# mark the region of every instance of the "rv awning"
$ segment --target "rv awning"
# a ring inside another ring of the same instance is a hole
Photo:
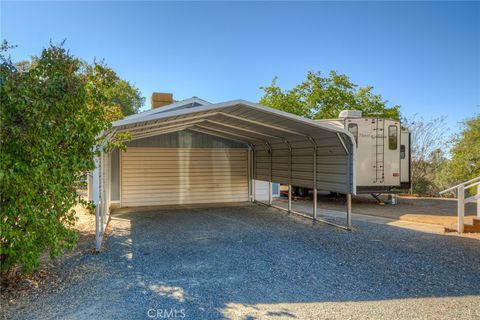
[[[344,193],[356,193],[354,173],[355,140],[348,131],[243,100],[236,100],[222,103],[197,105],[184,108],[180,107],[166,110],[136,115],[113,123],[113,132],[130,132],[133,140],[184,130],[196,131],[245,143],[253,150],[254,178],[256,179],[309,188]]]

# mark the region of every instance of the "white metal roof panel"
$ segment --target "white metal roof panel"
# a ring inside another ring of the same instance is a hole
[[[314,187],[309,166],[313,167],[312,150],[316,150],[320,160],[329,157],[354,158],[355,144],[353,136],[346,130],[324,123],[314,121],[285,112],[243,100],[234,100],[221,103],[179,109],[175,106],[161,112],[146,114],[140,117],[130,117],[113,123],[113,129],[118,132],[130,132],[133,139],[141,139],[156,135],[179,131],[188,129],[238,141],[248,144],[257,151],[264,150],[270,154],[275,151],[288,149],[292,150],[292,179],[306,187]],[[353,177],[354,169],[350,160],[341,162],[345,170],[327,175],[317,172],[318,177],[323,179],[317,179],[317,188],[335,188],[330,191],[347,192],[355,190]],[[277,163],[268,170],[261,165],[258,169],[258,178],[265,178],[265,172],[271,172],[270,179],[277,178],[283,181],[275,181],[284,183],[285,173],[278,175],[284,168],[287,163]],[[260,154],[256,160],[260,164],[264,160]]]

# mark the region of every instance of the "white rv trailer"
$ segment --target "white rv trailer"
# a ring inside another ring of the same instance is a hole
[[[411,160],[410,143],[410,134],[407,129],[402,128],[400,121],[389,119],[369,117],[362,117],[361,111],[351,110],[345,110],[340,112],[338,119],[318,120],[347,130],[353,134],[355,138],[357,150],[355,162],[357,193],[370,193],[374,194],[385,193],[392,193],[394,189],[406,189],[410,188],[410,164]]]

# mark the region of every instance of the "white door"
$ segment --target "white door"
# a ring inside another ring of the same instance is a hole
[[[247,149],[162,148],[140,147],[131,147],[121,154],[121,207],[205,203],[234,202],[248,201]]]
[[[404,183],[409,183],[410,181],[410,133],[407,131],[402,130],[401,133],[400,155],[401,175],[401,182]]]

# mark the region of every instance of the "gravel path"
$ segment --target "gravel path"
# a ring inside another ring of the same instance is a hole
[[[240,207],[171,210],[117,214],[112,217],[106,251],[98,255],[86,253],[61,262],[61,281],[2,306],[4,317],[17,319],[48,318],[81,319],[101,318],[108,319],[163,319],[167,318],[206,319],[228,318],[237,319],[273,318],[294,319],[386,319],[480,319],[480,240],[424,233],[379,224],[355,221],[356,231],[348,232],[293,216],[275,209],[252,205]]]

